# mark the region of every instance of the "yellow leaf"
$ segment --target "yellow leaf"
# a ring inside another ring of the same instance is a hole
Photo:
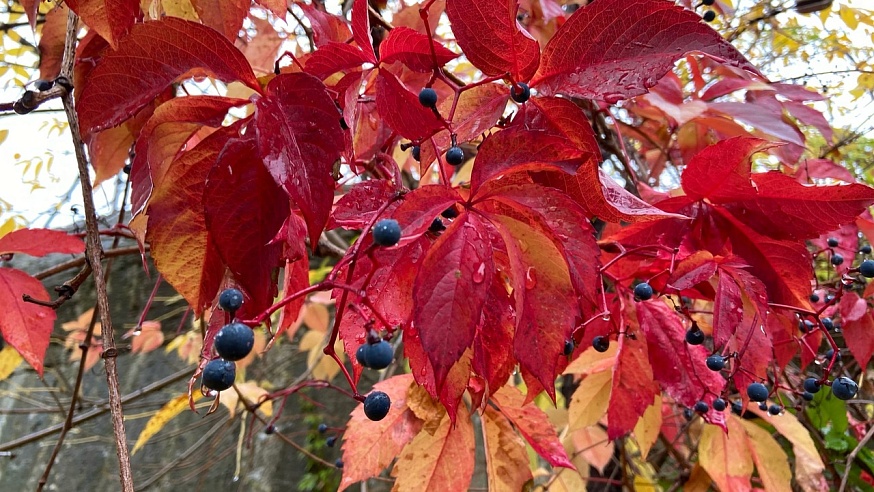
[[[248,381],[236,385],[237,389],[250,404],[258,404],[269,392],[259,386],[254,382]],[[240,401],[239,396],[235,390],[227,390],[220,393],[220,403],[228,408],[231,418],[235,415],[237,411],[245,409],[244,405]],[[267,401],[257,408],[261,412],[268,417],[272,417],[272,401]]]
[[[711,490],[712,482],[706,472],[700,465],[696,464],[693,469],[687,481],[683,485],[683,492],[708,492]]]
[[[150,418],[145,427],[140,434],[130,454],[134,454],[145,445],[148,440],[156,434],[169,422],[183,411],[188,408],[188,395],[186,394],[175,398],[167,403]],[[195,401],[203,397],[199,392],[194,392],[192,396]]]
[[[748,441],[756,468],[766,490],[770,492],[791,492],[791,473],[788,462],[788,457],[781,447],[768,432],[750,421],[740,420],[748,437]]]
[[[325,333],[313,330],[310,330],[301,337],[299,348],[302,351],[308,351],[308,367],[312,369],[312,378],[330,381],[339,373],[340,369],[337,363],[330,357],[324,355],[323,350],[328,338]],[[342,341],[338,338],[335,343],[334,347],[337,354],[341,361],[345,359]]]
[[[568,454],[572,456],[578,454],[584,458],[586,462],[593,466],[603,473],[605,467],[612,459],[614,452],[614,442],[608,439],[606,431],[600,425],[593,425],[575,431],[567,436],[565,442],[569,438],[572,445],[572,452]]]
[[[424,387],[414,382],[410,385],[406,400],[409,408],[417,418],[428,424],[438,425],[442,417],[446,412],[445,407],[437,401],[433,399]]]
[[[793,414],[786,412],[778,418],[768,418],[767,413],[758,409],[755,405],[751,405],[749,410],[757,414],[764,419],[767,418],[770,424],[793,445],[794,463],[794,474],[796,482],[803,490],[810,492],[828,489],[823,473],[825,466],[822,461],[810,433],[797,419]]]
[[[751,490],[750,479],[754,466],[751,454],[743,428],[732,414],[726,421],[728,432],[724,432],[720,427],[713,425],[704,425],[698,447],[699,463],[721,491]]]
[[[329,320],[329,313],[327,308],[324,304],[314,303],[308,303],[304,312],[302,321],[308,328],[325,334],[327,331]]]
[[[641,451],[641,455],[645,460],[649,451],[658,437],[662,422],[662,403],[661,396],[657,395],[654,404],[648,407],[641,418],[635,426],[633,433],[636,438]]]
[[[161,4],[165,13],[169,16],[182,18],[189,20],[197,20],[198,18],[190,0],[161,0]]]
[[[14,371],[21,363],[23,359],[19,353],[11,346],[7,345],[0,352],[0,381],[4,380],[11,375]]]
[[[524,484],[533,478],[531,471],[528,466],[528,460],[525,443],[505,417],[490,407],[486,407],[482,421],[482,429],[486,463],[489,480],[489,492],[514,492],[523,490]]]
[[[9,130],[5,129],[1,130],[0,131],[0,144],[2,144],[7,138],[9,134]]]
[[[199,360],[202,348],[202,337],[198,331],[192,330],[174,338],[166,347],[164,351],[168,352],[176,350],[178,355],[181,360],[190,364],[194,364]]]
[[[596,372],[601,372],[612,368],[615,362],[616,355],[618,350],[618,344],[610,344],[607,351],[601,353],[596,351],[591,347],[583,352],[579,357],[568,365],[563,374],[578,374],[587,375]]]
[[[540,487],[536,490],[544,492],[576,492],[586,490],[586,486],[588,475],[588,469],[584,468],[580,468],[581,472],[565,468],[558,468],[552,481],[549,483],[548,488]]]
[[[392,476],[397,477],[392,492],[432,490],[467,490],[474,471],[474,433],[467,408],[460,404],[455,427],[446,414],[433,434],[423,430],[404,448],[392,471]]]
[[[612,371],[604,371],[589,375],[582,381],[572,396],[569,408],[569,429],[572,431],[596,424],[606,412],[612,387]]]
[[[854,30],[858,27],[858,21],[856,16],[856,12],[851,8],[844,5],[840,7],[839,13],[841,20],[846,24],[849,29]]]

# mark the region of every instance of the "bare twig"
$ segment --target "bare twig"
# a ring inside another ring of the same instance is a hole
[[[56,87],[62,90],[61,98],[69,124],[77,161],[85,211],[86,227],[86,259],[93,270],[97,297],[97,310],[100,315],[104,350],[102,354],[104,361],[108,388],[110,413],[119,464],[120,481],[124,492],[134,492],[134,486],[127,446],[121,397],[118,382],[117,358],[118,352],[115,346],[114,336],[103,264],[103,253],[87,160],[80,132],[78,119],[73,100],[71,84],[77,37],[78,16],[70,9],[67,21],[67,28],[64,55],[61,71]],[[47,478],[51,467],[51,462],[40,482],[42,486]],[[68,421],[72,422],[72,415],[68,415]]]
[[[845,470],[842,476],[839,492],[844,492],[846,488],[851,470],[851,465],[860,451],[864,448],[874,435],[874,426],[873,424],[866,434],[858,444],[848,456],[846,460]]]
[[[60,296],[54,301],[43,301],[34,298],[27,294],[23,294],[23,301],[33,303],[49,307],[54,310],[56,310],[67,301],[72,298],[84,282],[92,273],[92,269],[90,265],[86,263],[84,267],[76,276],[60,285],[54,287],[54,289]]]
[[[37,273],[32,276],[40,281],[52,276],[74,268],[80,267],[88,263],[87,258],[83,256],[60,264]],[[141,251],[139,247],[133,246],[108,250],[104,252],[104,257],[108,258],[138,253]],[[149,246],[145,246],[145,251],[149,250]]]

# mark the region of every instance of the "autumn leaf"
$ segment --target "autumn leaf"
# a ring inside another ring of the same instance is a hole
[[[540,48],[536,40],[521,27],[516,18],[518,5],[516,1],[482,0],[475,2],[460,0],[446,0],[446,13],[457,41],[470,62],[485,74],[493,76],[508,73],[516,82],[527,82],[537,69],[540,58]]]
[[[240,29],[242,28],[244,19],[247,17],[251,3],[251,0],[191,0],[199,18],[203,24],[212,28],[219,32],[223,33],[226,38],[233,42],[238,38]]]
[[[140,12],[140,5],[138,0],[68,0],[64,3],[82,18],[83,22],[98,33],[102,37],[108,41],[113,48],[118,48],[119,40],[129,32],[134,24],[137,16]]]
[[[39,51],[39,77],[43,80],[53,80],[60,72],[64,44],[66,36],[66,26],[68,14],[68,10],[65,4],[60,4],[46,14],[40,35],[38,47]],[[36,2],[37,7],[40,2]]]
[[[49,296],[41,282],[19,270],[8,268],[0,268],[0,312],[5,313],[0,319],[0,331],[4,340],[18,352],[37,372],[42,378],[43,372],[43,361],[49,342],[56,316],[52,308],[26,302],[21,297],[26,294],[40,301],[49,301]],[[14,233],[9,233],[4,238]]]
[[[759,71],[727,41],[703,22],[697,13],[669,2],[653,2],[646,0],[606,0],[588,5],[578,10],[549,41],[543,50],[540,66],[531,84],[542,94],[549,95],[561,93],[578,97],[599,99],[611,104],[623,99],[644,93],[671,69],[676,60],[692,51],[709,55],[723,63],[744,69],[758,75]],[[683,32],[682,36],[664,35],[669,32]]]
[[[431,433],[423,429],[415,437],[401,452],[391,473],[396,480],[393,490],[400,492],[427,490],[442,488],[449,490],[464,490],[468,487],[474,472],[474,458],[475,444],[474,431],[467,408],[463,405],[458,408],[458,417],[454,426],[448,414],[444,415],[439,424]]]
[[[2,381],[9,377],[21,363],[23,359],[16,349],[10,345],[0,350],[0,381]]]
[[[380,68],[377,77],[376,86],[377,107],[380,115],[390,127],[404,137],[414,141],[420,141],[432,135],[442,128],[443,124],[430,109],[424,107],[419,103],[417,94],[412,93],[393,73]]]
[[[658,386],[654,377],[654,371],[648,359],[648,335],[639,330],[635,333],[634,337],[624,336],[619,336],[619,346],[616,364],[613,369],[613,377],[610,404],[608,408],[608,435],[609,439],[615,439],[633,430],[639,419],[653,402],[658,394]]]
[[[39,257],[54,253],[75,254],[84,252],[85,245],[82,239],[62,231],[46,229],[18,229],[0,237],[0,255],[19,253]]]
[[[412,29],[404,27],[394,27],[380,45],[380,62],[388,64],[399,61],[411,69],[422,72],[428,72],[434,68],[430,49],[433,47],[438,67],[444,65],[459,56],[440,44],[432,42],[427,36]]]
[[[525,443],[515,431],[510,423],[503,415],[487,406],[482,417],[482,431],[486,457],[487,473],[489,479],[489,490],[495,492],[512,492],[523,490],[525,483],[532,479],[532,475],[528,465],[528,457],[526,452]]]
[[[338,113],[334,104],[325,91],[324,85],[318,79],[306,74],[283,74],[272,79],[265,89],[266,95],[256,101],[255,120],[258,148],[265,165],[277,184],[283,188],[300,210],[306,222],[311,244],[316,244],[328,218],[333,200],[334,181],[332,174],[334,163],[339,157],[343,142]]]
[[[754,467],[754,463],[748,441],[742,423],[733,414],[726,420],[727,432],[714,425],[704,425],[698,447],[699,464],[711,478],[714,484],[722,490],[747,490],[751,488],[750,480]]]
[[[841,320],[841,329],[847,346],[861,367],[866,367],[874,351],[874,319],[865,301],[859,298],[857,294],[851,291],[845,293],[840,302]],[[860,316],[849,316],[851,310],[847,307],[852,305],[854,301],[859,304],[864,314]]]
[[[763,429],[751,421],[741,420],[742,425],[747,437],[752,457],[765,489],[769,491],[792,491],[791,482],[792,477],[786,453],[777,441],[773,438],[769,432]]]
[[[553,466],[574,469],[573,465],[568,458],[564,447],[557,437],[554,429],[544,412],[532,403],[524,404],[525,398],[514,386],[505,386],[492,394],[492,400],[498,407],[502,415],[508,419],[536,452]]]
[[[352,13],[351,20],[353,37],[358,47],[366,56],[368,62],[376,63],[376,57],[373,46],[373,39],[370,28],[370,15],[368,11],[368,6],[369,0],[353,0]]]
[[[612,372],[605,370],[587,375],[580,383],[571,399],[569,409],[569,430],[573,431],[593,425],[599,422],[606,413],[609,404],[612,387]]]
[[[132,455],[141,449],[146,443],[172,420],[188,408],[189,400],[189,396],[187,394],[176,397],[165,404],[147,421],[146,425],[140,433],[131,451]],[[199,400],[203,396],[198,392],[193,395],[194,401]]]
[[[409,442],[420,433],[422,422],[408,406],[407,399],[413,383],[412,375],[407,374],[392,377],[374,385],[374,390],[385,392],[391,400],[392,405],[387,416],[378,422],[371,421],[363,414],[363,408],[360,404],[352,411],[343,436],[343,453],[344,467],[339,489],[343,490],[356,483],[377,475],[391,464]]]
[[[128,118],[160,93],[173,82],[184,75],[209,75],[225,82],[239,81],[259,92],[260,87],[251,68],[243,55],[222,35],[206,26],[176,18],[167,18],[160,21],[137,24],[119,44],[116,50],[106,53],[90,73],[81,93],[77,98],[77,110],[84,135],[117,125]]]

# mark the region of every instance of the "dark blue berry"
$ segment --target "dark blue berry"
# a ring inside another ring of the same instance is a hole
[[[325,444],[329,447],[333,447],[336,441],[336,436],[331,436],[326,439]]]
[[[820,298],[816,293],[812,293],[809,298],[811,302],[815,303],[819,302]]]
[[[832,331],[836,328],[831,318],[825,317],[827,318],[822,318],[821,321],[822,324],[827,330]]]
[[[865,254],[871,254],[872,250],[872,247],[869,245],[865,245],[861,247],[860,252],[860,253]]]
[[[360,345],[356,352],[356,359],[360,365],[367,368],[368,360],[368,354],[371,346],[367,343],[363,343],[365,344]]]
[[[874,278],[874,260],[868,259],[862,261],[862,262],[859,266],[859,270],[860,274],[867,278]]]
[[[221,359],[215,359],[208,362],[204,368],[202,375],[202,382],[204,387],[217,391],[225,391],[233,385],[235,378],[235,366],[234,362]]]
[[[450,219],[454,218],[458,216],[458,211],[453,205],[442,212],[441,215],[445,218]]]
[[[516,102],[521,104],[527,101],[530,97],[530,89],[528,85],[520,82],[518,85],[520,89],[517,90],[516,86],[511,86],[510,94],[512,99]]]
[[[702,0],[702,5],[709,6],[713,5],[715,2],[715,0]]]
[[[836,379],[832,382],[832,392],[837,399],[844,400],[848,400],[854,397],[858,390],[858,386],[855,381],[847,377],[843,376]]]
[[[721,371],[725,366],[725,358],[720,355],[717,354],[706,357],[706,365],[710,370],[715,371]]]
[[[812,321],[808,320],[804,319],[806,320],[800,320],[799,323],[799,329],[802,333],[806,333],[812,330],[815,325]]]
[[[443,222],[439,217],[435,217],[432,223],[429,227],[430,232],[436,233],[444,231],[446,227]]]
[[[704,343],[705,338],[705,334],[701,330],[695,327],[686,332],[685,339],[688,344],[693,345],[700,345]]]
[[[693,415],[693,410],[689,408],[685,408],[683,411],[683,415],[686,420],[691,420],[694,414]]]
[[[130,163],[126,163],[128,164],[125,164],[122,170],[126,175],[130,175],[132,167]]]
[[[835,349],[830,349],[825,353],[825,357],[826,361],[832,361],[830,360],[834,357],[836,357],[837,362],[838,361],[842,360],[842,356],[839,350],[836,354]]]
[[[601,353],[606,352],[609,348],[609,339],[603,336],[597,336],[593,338],[592,345],[596,351],[601,352]]]
[[[275,431],[275,426],[272,424],[270,424],[266,426],[263,432],[268,435],[273,434]]]
[[[707,10],[702,17],[705,22],[712,22],[716,17],[716,13],[711,10]]]
[[[769,410],[768,409],[768,404],[764,402],[760,402],[758,406],[760,410],[765,411]]]
[[[844,261],[844,259],[842,255],[836,253],[832,255],[831,260],[830,260],[832,264],[836,266],[841,265]]]
[[[774,404],[772,404],[768,409],[768,413],[775,416],[780,414],[782,411],[782,407],[778,405]]]
[[[712,402],[712,406],[714,410],[719,411],[724,411],[727,407],[727,403],[721,398],[717,398]]]
[[[222,291],[219,298],[219,305],[221,309],[232,313],[238,310],[242,306],[243,300],[243,293],[239,290],[234,288],[230,288]]]
[[[445,158],[447,163],[451,165],[456,166],[461,165],[464,161],[464,150],[457,146],[452,146],[447,150]]]
[[[367,396],[364,402],[364,412],[368,419],[375,421],[380,421],[388,414],[391,406],[391,401],[389,397],[386,393],[379,391],[374,391]]]
[[[423,106],[431,108],[431,107],[435,107],[438,99],[438,96],[435,90],[431,88],[423,88],[420,92],[418,96],[420,104]]]
[[[703,414],[708,412],[710,408],[708,404],[703,401],[699,401],[695,403],[694,407],[694,411],[700,414]]]
[[[653,295],[653,289],[647,282],[643,282],[636,285],[633,292],[636,299],[638,300],[645,301],[651,299]]]
[[[398,243],[401,237],[401,228],[397,221],[393,219],[380,219],[373,228],[372,232],[374,243],[381,246],[392,246]]]
[[[318,425],[318,432],[324,434],[327,430],[328,428],[326,424],[322,423]]]
[[[803,385],[804,390],[809,393],[814,394],[820,391],[821,386],[816,378],[811,377],[804,380]]]
[[[575,344],[573,340],[565,340],[564,344],[563,353],[566,356],[570,356],[573,352],[575,348]]]
[[[839,245],[839,240],[836,238],[827,238],[827,245],[832,248],[838,247]]]
[[[740,400],[736,400],[731,403],[732,411],[734,413],[740,416],[743,410],[743,405],[741,401]]]
[[[814,398],[814,394],[806,391],[801,394],[802,398],[806,401],[812,401]]]
[[[344,467],[344,461],[343,463],[342,459],[337,459],[335,462],[335,467],[341,469]]]
[[[384,340],[380,340],[376,343],[370,345],[367,354],[365,367],[377,370],[384,369],[390,365],[393,359],[394,351],[390,343]]]
[[[757,402],[763,402],[767,400],[769,392],[766,386],[761,383],[755,382],[750,384],[747,388],[747,394],[750,400]]]
[[[421,151],[420,146],[413,146],[411,152],[412,156],[416,161],[420,161],[421,159]]]
[[[214,342],[214,346],[219,356],[226,360],[233,361],[242,359],[250,353],[254,345],[254,331],[249,327],[241,323],[234,322],[221,328],[215,337]]]

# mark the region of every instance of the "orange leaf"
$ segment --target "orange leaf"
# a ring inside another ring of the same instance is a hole
[[[744,420],[740,420],[745,430],[752,455],[756,468],[766,490],[770,492],[791,491],[791,481],[792,475],[789,467],[787,455],[769,432],[763,429],[754,423]]]
[[[482,421],[482,430],[490,492],[499,492],[503,491],[514,492],[523,489],[526,482],[532,479],[532,474],[529,468],[529,462],[524,441],[514,430],[509,421],[502,415],[490,407],[486,407]]]
[[[467,490],[473,474],[475,462],[474,458],[475,444],[473,427],[466,406],[460,404],[454,429],[448,414],[444,416],[433,434],[423,430],[405,447],[391,474],[397,478],[392,492],[399,492],[429,490]]]
[[[554,428],[543,411],[533,404],[524,404],[526,398],[515,387],[505,386],[492,395],[492,402],[498,406],[502,414],[508,418],[537,453],[553,466],[558,467],[574,468],[567,455],[563,445],[558,439]]]
[[[161,330],[161,326],[160,322],[154,321],[144,321],[139,330],[133,330],[125,335],[125,338],[131,338],[131,348],[133,353],[145,352],[149,352],[160,347],[164,340],[164,336]]]
[[[343,447],[343,459],[344,463],[343,474],[339,489],[343,490],[353,484],[377,475],[391,463],[422,428],[422,423],[407,406],[407,398],[408,390],[413,382],[412,375],[406,374],[393,377],[374,385],[374,389],[385,392],[391,398],[392,406],[388,414],[382,421],[371,422],[364,414],[362,405],[357,406],[352,412],[344,434]]]
[[[705,425],[702,431],[698,449],[699,453],[699,463],[709,475],[721,491],[751,490],[750,480],[753,470],[753,458],[742,425],[733,415],[726,421],[727,432],[714,425]]]

